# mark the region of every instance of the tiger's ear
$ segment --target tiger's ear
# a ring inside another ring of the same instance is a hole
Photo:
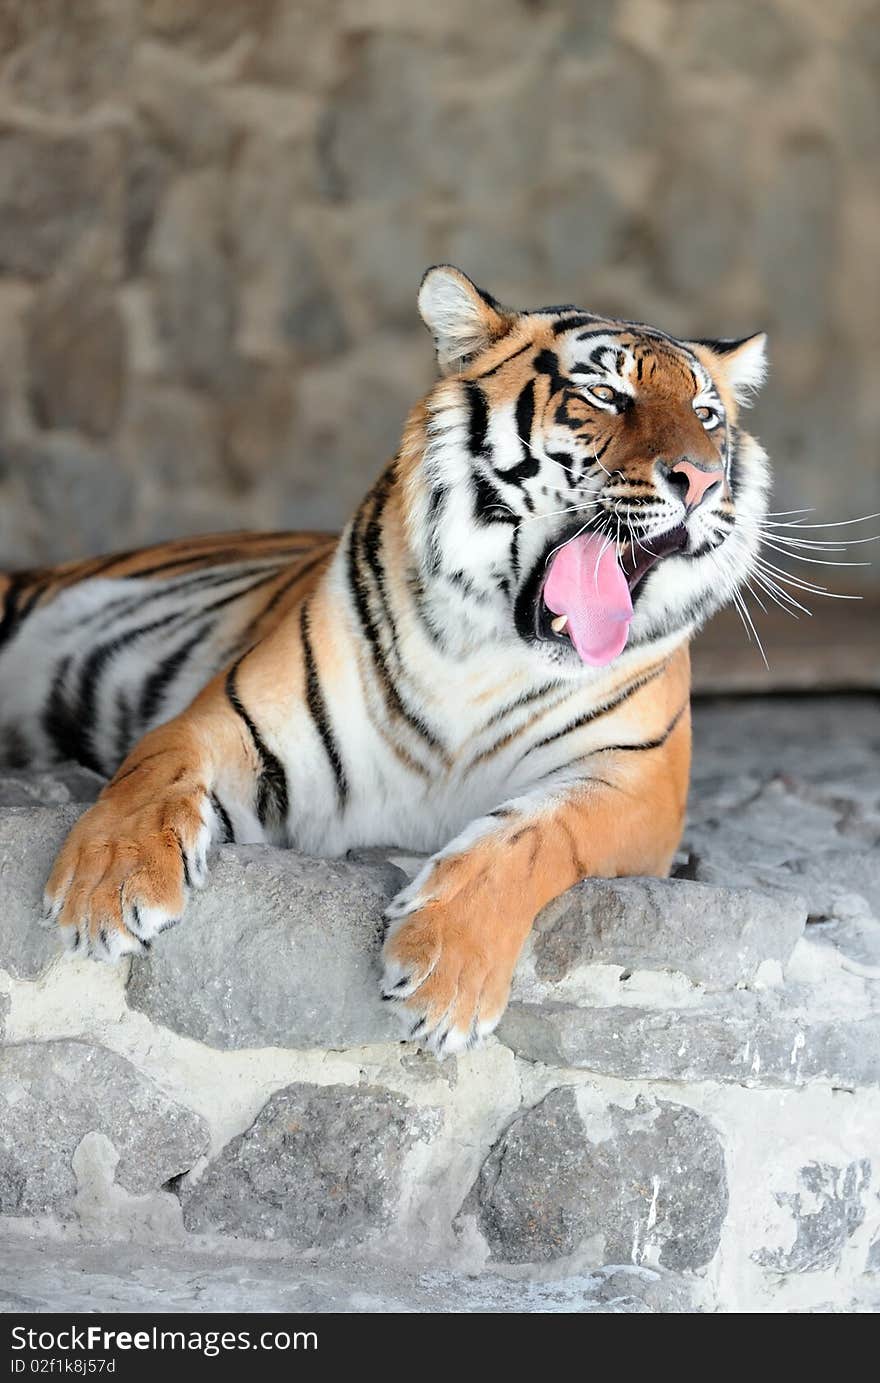
[[[420,315],[433,336],[440,370],[444,375],[455,373],[482,351],[508,333],[516,319],[514,314],[505,310],[488,294],[479,289],[464,273],[450,265],[439,265],[428,269],[422,280],[418,297]]]
[[[763,331],[747,337],[738,339],[699,340],[693,343],[712,352],[716,359],[713,364],[717,372],[727,384],[740,404],[748,405],[762,385],[766,377],[768,366],[766,350],[767,338]]]

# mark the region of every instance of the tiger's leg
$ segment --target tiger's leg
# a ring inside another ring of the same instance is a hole
[[[399,1001],[412,1026],[410,1034],[441,1055],[473,1046],[496,1026],[506,1005],[515,964],[537,913],[549,901],[586,876],[667,875],[683,828],[690,759],[689,709],[685,708],[663,744],[634,753],[608,751],[593,759],[598,777],[556,789],[546,788],[506,802],[487,817],[474,822],[426,865],[417,878],[393,902],[386,913],[391,921],[384,948],[383,998]]]
[[[94,805],[76,822],[58,856],[45,890],[45,919],[58,921],[67,949],[107,960],[142,951],[154,937],[180,919],[189,889],[204,883],[209,843],[237,838],[255,840],[278,837],[284,833],[287,806],[284,770],[266,746],[237,694],[238,665],[217,677],[182,714],[149,732],[134,748]]]

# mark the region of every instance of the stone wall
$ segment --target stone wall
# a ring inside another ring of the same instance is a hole
[[[566,301],[655,321],[674,332],[730,334],[768,328],[774,369],[756,424],[777,462],[779,509],[814,504],[831,518],[880,509],[877,437],[880,60],[880,7],[872,0],[446,0],[7,0],[0,24],[0,563],[43,561],[198,530],[245,525],[338,525],[395,445],[404,413],[432,376],[429,343],[415,315],[415,291],[425,265],[450,258],[503,298],[524,305]]]
[[[672,880],[585,881],[543,912],[519,967],[509,1013],[484,1049],[442,1063],[400,1041],[396,1021],[377,997],[378,941],[383,906],[417,863],[390,851],[324,862],[269,848],[223,847],[182,925],[161,938],[148,958],[114,967],[59,957],[57,937],[35,926],[42,882],[63,833],[101,784],[80,768],[0,780],[0,926],[0,1310],[193,1310],[707,1312],[860,1312],[880,1309],[880,724],[872,701],[704,706],[697,713],[697,769],[687,837]]]

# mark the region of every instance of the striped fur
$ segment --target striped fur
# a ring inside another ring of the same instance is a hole
[[[419,300],[445,375],[408,418],[400,448],[339,539],[320,534],[221,535],[0,579],[0,753],[16,764],[72,757],[114,778],[67,838],[47,886],[46,906],[72,950],[108,959],[139,951],[182,914],[188,890],[204,880],[211,843],[269,841],[324,855],[390,841],[431,855],[422,873],[390,906],[383,993],[401,1006],[413,1035],[442,1053],[476,1043],[501,1017],[516,959],[538,909],[582,876],[667,872],[681,833],[689,772],[688,642],[695,629],[732,595],[749,566],[750,538],[767,503],[764,453],[737,423],[742,393],[760,380],[761,343],[681,343],[644,326],[599,319],[571,308],[509,313],[451,268],[430,270]],[[636,557],[672,530],[686,529],[687,548],[659,558],[638,585],[629,644],[608,668],[588,668],[549,626],[540,592],[549,556],[588,522]],[[725,481],[689,512],[669,468],[683,457],[699,471],[722,467]]]

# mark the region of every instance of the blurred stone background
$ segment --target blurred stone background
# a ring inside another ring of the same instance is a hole
[[[39,563],[194,531],[243,526],[338,526],[395,447],[404,413],[433,376],[430,344],[414,308],[419,276],[429,263],[451,259],[502,299],[526,307],[561,301],[651,321],[675,333],[734,335],[765,327],[771,335],[772,376],[754,421],[776,464],[778,510],[810,505],[831,519],[880,509],[880,327],[877,244],[880,233],[880,4],[866,0],[322,0],[0,0],[0,564]]]

